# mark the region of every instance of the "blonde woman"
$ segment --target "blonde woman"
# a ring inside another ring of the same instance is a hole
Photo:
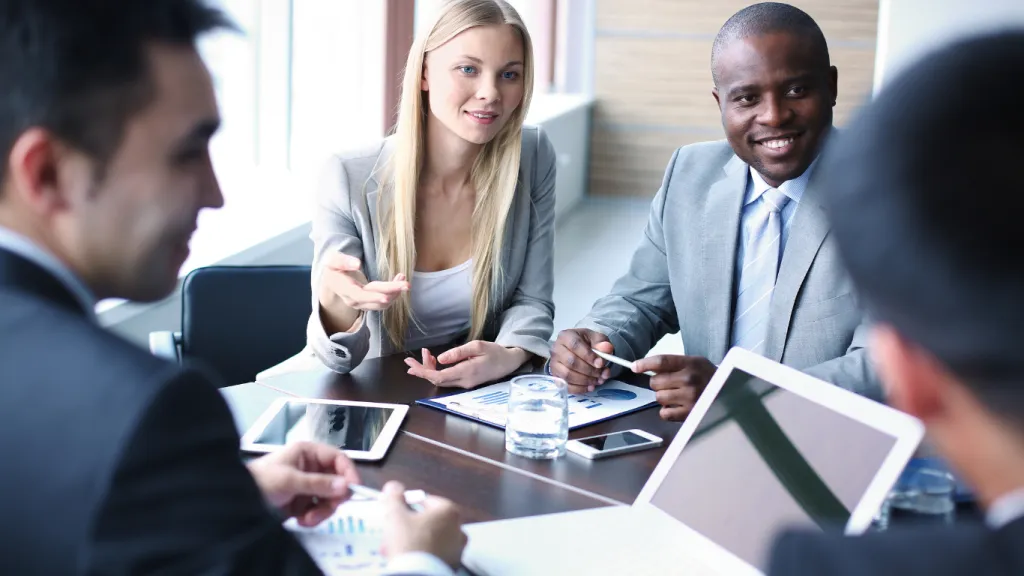
[[[508,375],[535,355],[547,357],[552,329],[553,240],[555,155],[549,140],[537,128],[523,127],[533,85],[533,58],[530,37],[517,12],[503,0],[457,0],[444,4],[431,27],[414,44],[407,61],[396,133],[371,148],[332,159],[323,179],[311,236],[315,244],[312,281],[314,300],[308,331],[309,345],[323,363],[336,372],[348,372],[366,358],[413,350],[416,357],[406,359],[410,373],[440,386],[470,387]],[[466,342],[435,357],[426,349],[455,341]]]

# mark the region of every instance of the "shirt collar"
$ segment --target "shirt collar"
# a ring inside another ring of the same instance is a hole
[[[985,519],[987,525],[993,530],[997,530],[1019,519],[1024,518],[1024,487],[1022,487],[1003,495],[994,501],[987,511]]]
[[[818,158],[817,157],[799,177],[782,183],[777,189],[789,198],[794,203],[799,203],[805,191],[811,175],[817,163]],[[747,193],[744,203],[744,207],[758,200],[768,189],[772,188],[752,166],[749,168],[750,178]]]
[[[90,290],[74,274],[69,268],[53,255],[25,236],[0,226],[0,247],[25,259],[44,269],[62,283],[81,305],[91,321],[96,322],[95,309],[96,299]]]

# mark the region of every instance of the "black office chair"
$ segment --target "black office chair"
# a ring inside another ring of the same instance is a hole
[[[176,333],[167,331],[150,333],[151,353],[182,363],[197,362],[217,373],[226,386],[253,381],[258,373],[285,360],[301,351],[306,342],[305,330],[311,307],[310,266],[213,266],[194,270],[185,278],[182,288],[182,332]]]

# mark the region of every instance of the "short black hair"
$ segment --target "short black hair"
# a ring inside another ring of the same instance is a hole
[[[814,178],[819,179],[840,251],[873,316],[932,354],[975,391],[995,411],[1003,410],[1024,423],[1024,231],[1018,208],[1024,189],[1020,166],[1024,153],[1024,111],[1013,97],[1024,90],[1024,31],[983,36],[958,42],[918,62],[884,88],[823,154],[822,166]]]
[[[6,177],[6,166],[14,141],[29,128],[40,127],[52,132],[56,137],[96,159],[100,171],[119,146],[128,119],[146,105],[152,97],[146,57],[146,46],[154,41],[193,47],[199,35],[217,29],[237,29],[224,13],[200,0],[0,0],[0,146],[4,161],[0,168],[0,182]]]
[[[821,30],[812,17],[805,12],[791,5],[778,2],[762,2],[742,9],[729,18],[717,33],[712,47],[711,66],[714,83],[718,86],[717,62],[722,51],[735,40],[774,33],[787,33],[810,40],[816,52],[820,53],[826,68],[831,64],[826,40]]]

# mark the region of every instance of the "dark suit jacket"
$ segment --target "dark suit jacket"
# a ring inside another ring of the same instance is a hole
[[[960,526],[948,529],[941,527],[874,534],[853,538],[825,534],[791,533],[785,535],[777,542],[769,572],[769,576],[975,576],[1024,575],[1024,519],[1020,519],[995,532],[980,524]]]
[[[230,413],[215,386],[200,373],[166,363],[88,321],[80,305],[59,281],[34,264],[0,249],[0,518],[0,574],[37,575],[94,574],[320,574],[316,566],[265,505],[260,491],[238,457],[238,439]]]

